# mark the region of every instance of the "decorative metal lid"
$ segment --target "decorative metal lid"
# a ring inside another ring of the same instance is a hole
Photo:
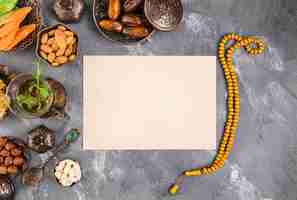
[[[157,29],[163,31],[171,31],[175,29],[178,26],[182,19],[183,15],[183,8],[182,4],[180,0],[145,0],[144,10],[146,17],[153,26]]]

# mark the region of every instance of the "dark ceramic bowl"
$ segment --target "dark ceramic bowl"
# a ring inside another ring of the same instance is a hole
[[[94,0],[93,3],[93,19],[99,32],[107,39],[112,41],[119,42],[125,44],[134,44],[139,42],[141,43],[147,41],[155,31],[152,25],[148,23],[147,24],[147,28],[149,28],[150,33],[147,37],[143,38],[133,38],[124,34],[120,33],[107,31],[103,29],[98,25],[98,21],[105,19],[108,19],[107,12],[108,7],[107,9],[108,0]],[[140,16],[145,19],[146,19],[144,12],[144,5],[142,5],[134,13]]]

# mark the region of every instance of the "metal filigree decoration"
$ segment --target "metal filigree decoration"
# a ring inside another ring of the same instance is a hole
[[[180,0],[146,0],[145,3],[145,13],[147,18],[154,27],[162,31],[171,31],[176,28],[181,21],[183,16],[183,9],[182,4]]]

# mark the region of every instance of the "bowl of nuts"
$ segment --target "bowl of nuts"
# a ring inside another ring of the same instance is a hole
[[[93,5],[93,18],[97,28],[100,33],[106,38],[110,40],[120,42],[126,44],[133,44],[133,43],[146,41],[155,31],[154,27],[150,24],[145,15],[144,10],[144,0],[94,0]]]
[[[14,176],[21,172],[25,171],[27,168],[28,155],[26,152],[26,147],[25,143],[21,140],[13,137],[9,137],[1,136],[0,139],[0,174],[3,175],[7,175]]]
[[[72,30],[64,24],[58,24],[53,26],[45,28],[40,32],[38,34],[38,38],[37,42],[36,51],[37,56],[46,62],[51,66],[56,68],[60,67],[65,64],[73,62],[76,58],[78,54],[78,35]]]

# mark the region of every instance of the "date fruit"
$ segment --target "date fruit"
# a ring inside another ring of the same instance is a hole
[[[119,17],[120,13],[121,6],[120,1],[121,0],[109,0],[108,11],[108,17],[113,20],[115,20]]]
[[[141,17],[140,17],[136,15],[128,14],[124,15],[123,14],[121,21],[124,24],[128,26],[133,27],[142,25],[142,21]]]
[[[145,37],[149,35],[149,30],[143,26],[138,26],[136,27],[126,27],[123,29],[123,33],[131,37],[136,38],[141,38]]]
[[[123,25],[120,23],[116,21],[104,19],[104,20],[99,21],[99,26],[105,30],[110,31],[118,32],[118,33],[122,32],[123,28]]]
[[[140,5],[143,1],[144,0],[125,0],[123,4],[124,13],[125,12],[131,12],[136,10]]]

